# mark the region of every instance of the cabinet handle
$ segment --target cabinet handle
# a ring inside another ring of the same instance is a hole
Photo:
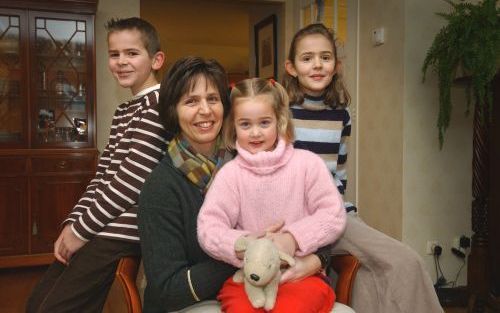
[[[35,236],[38,234],[38,229],[36,221],[34,221],[32,227],[32,235]]]
[[[61,161],[60,160],[57,164],[57,167],[61,169],[63,169],[67,168],[68,164],[68,162],[64,160]]]

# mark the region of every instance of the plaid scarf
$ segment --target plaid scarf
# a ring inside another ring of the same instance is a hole
[[[187,140],[180,135],[178,135],[170,141],[168,148],[168,153],[173,161],[173,165],[177,168],[194,184],[205,194],[217,171],[227,162],[233,158],[233,154],[222,146],[220,138],[216,141],[215,149],[216,153],[210,159],[200,153],[196,152]]]

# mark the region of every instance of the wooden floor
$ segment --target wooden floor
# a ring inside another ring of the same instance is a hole
[[[0,269],[0,313],[21,313],[25,312],[25,302],[36,283],[44,272],[47,267],[31,267],[33,268]],[[123,313],[127,311],[126,305],[122,296],[120,288],[117,284],[114,284],[112,288],[104,309],[103,313]],[[445,313],[466,313],[466,308],[445,308]]]

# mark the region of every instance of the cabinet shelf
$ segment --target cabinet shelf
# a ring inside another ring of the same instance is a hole
[[[7,74],[0,81],[1,104],[7,102],[8,109],[0,112],[0,200],[0,228],[2,232],[0,239],[0,268],[46,264],[53,261],[53,243],[57,238],[61,223],[82,195],[88,183],[95,173],[98,153],[95,147],[95,123],[94,12],[74,12],[75,6],[69,6],[71,13],[61,10],[54,12],[56,6],[50,1],[21,1],[26,7],[6,7],[20,2],[4,1],[0,4],[0,16],[9,23],[12,19],[19,22],[6,26],[16,30],[19,40],[13,43],[11,39],[0,38],[0,71]],[[73,46],[59,54],[40,50],[45,43],[31,37],[40,29],[39,20],[48,21],[64,28],[84,22],[85,39],[80,52],[72,50],[81,39],[77,39],[68,32],[59,32],[54,28],[43,28],[44,35]]]

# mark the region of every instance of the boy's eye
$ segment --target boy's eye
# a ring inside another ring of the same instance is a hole
[[[333,58],[329,55],[324,55],[321,57],[323,61],[329,61]]]
[[[129,51],[128,54],[130,56],[135,56],[139,54],[140,53],[138,53],[135,51]]]
[[[109,57],[111,58],[115,58],[119,57],[119,53],[111,52],[113,53],[109,53]]]
[[[303,57],[302,57],[301,61],[306,62],[310,61],[312,58],[309,56],[305,56]]]

